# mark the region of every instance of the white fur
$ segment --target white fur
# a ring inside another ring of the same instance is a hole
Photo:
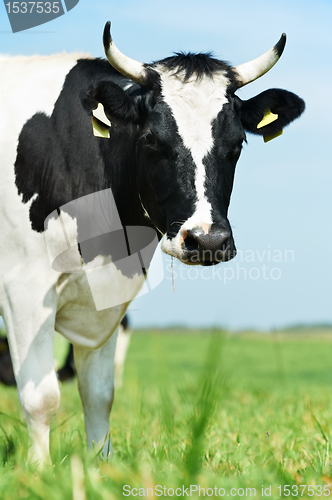
[[[123,382],[123,377],[124,365],[131,338],[131,333],[130,329],[124,329],[122,325],[120,325],[119,328],[117,341],[115,353],[114,368],[115,366],[115,387],[121,387]]]
[[[176,238],[169,240],[165,234],[161,243],[163,251],[181,260],[182,251],[181,246],[184,231],[198,227],[204,230],[212,225],[212,208],[205,194],[205,187],[206,171],[203,162],[204,157],[210,152],[213,146],[212,123],[227,101],[226,92],[229,81],[223,72],[216,73],[213,78],[206,76],[200,79],[194,75],[187,81],[183,83],[183,73],[175,74],[161,67],[156,68],[161,78],[162,94],[165,101],[170,107],[177,125],[178,131],[183,141],[184,146],[189,149],[196,166],[195,178],[196,200],[195,212],[181,227]]]

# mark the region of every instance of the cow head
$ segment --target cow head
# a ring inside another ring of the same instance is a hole
[[[236,90],[266,73],[278,60],[284,48],[286,38],[284,34],[273,48],[255,60],[233,68],[207,54],[178,54],[152,64],[142,64],[123,55],[116,47],[110,35],[110,23],[106,23],[104,34],[104,45],[107,58],[114,68],[134,82],[126,91],[115,83],[107,81],[101,82],[82,93],[81,98],[85,108],[91,110],[101,103],[109,120],[116,126],[135,126],[137,130],[136,162],[137,166],[137,185],[142,207],[154,226],[163,234],[162,250],[188,264],[212,265],[231,259],[236,253],[231,227],[227,217],[235,170],[247,132],[267,136],[279,131],[302,113],[304,109],[304,101],[294,94],[281,89],[270,89],[247,101],[243,101],[234,94]],[[262,120],[270,112],[273,119],[267,119],[265,125]]]

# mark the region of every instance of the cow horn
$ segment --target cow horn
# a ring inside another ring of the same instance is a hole
[[[123,75],[127,77],[133,81],[142,85],[146,84],[147,77],[145,68],[143,64],[128,57],[121,53],[114,43],[112,39],[110,31],[111,23],[112,22],[108,21],[105,26],[104,30],[103,39],[104,48],[106,56],[111,65],[118,71]]]
[[[284,49],[286,41],[286,35],[287,34],[283,33],[280,38],[276,45],[264,54],[257,58],[251,61],[237,66],[232,69],[237,73],[238,88],[244,86],[260,77],[270,70],[276,63],[279,59]]]

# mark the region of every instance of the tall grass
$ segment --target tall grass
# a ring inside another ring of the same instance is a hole
[[[203,488],[224,488],[226,497],[233,487],[249,495],[249,488],[255,488],[256,497],[262,496],[262,489],[271,487],[272,498],[280,498],[277,486],[292,485],[294,494],[298,485],[332,485],[330,451],[332,412],[331,390],[332,380],[332,336],[258,335],[230,336],[216,330],[205,335],[183,334],[179,331],[163,335],[157,332],[138,333],[133,338],[125,371],[124,387],[116,393],[111,420],[112,439],[115,453],[110,462],[97,457],[98,450],[89,454],[86,449],[83,417],[76,384],[61,386],[62,398],[59,413],[52,426],[51,439],[52,466],[40,470],[34,465],[26,465],[28,443],[27,432],[15,391],[10,388],[0,388],[0,499],[106,499],[123,498],[124,486],[148,489],[159,485],[175,489],[199,485]]]

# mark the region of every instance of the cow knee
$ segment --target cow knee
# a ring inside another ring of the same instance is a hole
[[[40,428],[49,426],[53,416],[57,413],[60,401],[60,392],[55,372],[44,377],[40,383],[36,385],[31,379],[21,389],[19,386],[19,395],[24,414],[29,426]]]
[[[50,424],[53,417],[57,412],[60,401],[60,393],[56,377],[55,372],[46,376],[36,385],[31,379],[22,387],[18,384],[19,397],[27,424],[28,430],[32,445],[30,446],[28,454],[28,462],[34,462],[38,460],[39,464],[50,463],[49,450],[49,434]]]

